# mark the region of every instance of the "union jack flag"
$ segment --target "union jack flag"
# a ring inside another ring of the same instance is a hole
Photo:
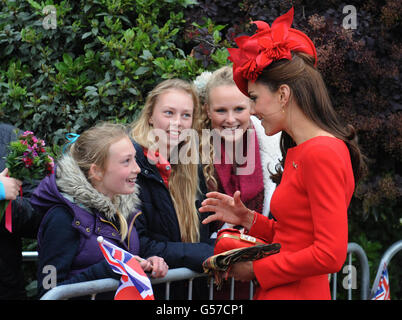
[[[390,300],[390,290],[388,273],[386,265],[384,264],[383,270],[381,275],[377,289],[372,299],[373,300]]]
[[[110,265],[113,271],[121,275],[120,284],[115,295],[115,300],[154,300],[154,297],[151,283],[137,260],[133,255],[126,251],[103,239],[103,237],[98,237],[98,242],[101,250],[105,258]]]

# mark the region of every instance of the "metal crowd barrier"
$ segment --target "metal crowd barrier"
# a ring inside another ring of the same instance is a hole
[[[37,261],[38,259],[38,252],[36,251],[23,251],[22,253],[22,257],[24,262],[29,261]]]
[[[348,293],[348,300],[352,300],[352,292],[353,288],[352,284],[353,276],[358,276],[352,261],[352,255],[356,256],[359,262],[360,290],[360,300],[366,300],[370,298],[377,287],[381,273],[382,267],[385,262],[388,265],[393,256],[402,249],[402,239],[392,245],[384,254],[381,260],[377,274],[371,293],[369,288],[370,280],[369,266],[367,257],[362,247],[355,243],[348,243],[348,260],[341,271],[345,274],[344,270],[346,269],[346,276],[344,276],[343,285],[345,284],[345,277],[348,283],[347,287]],[[58,286],[48,291],[40,300],[60,300],[89,295],[95,296],[98,293],[114,291],[118,288],[119,281],[114,279],[101,279],[85,282]],[[206,277],[206,274],[198,273],[186,268],[170,269],[165,277],[151,280],[152,285],[166,283],[165,298],[169,301],[170,293],[170,284],[176,281],[189,280],[188,293],[188,300],[192,299],[192,280],[199,277]],[[332,298],[336,301],[337,293],[337,273],[331,274],[332,289]],[[38,256],[37,252],[23,252],[23,261],[33,261],[37,260]],[[211,277],[209,284],[209,299],[213,301],[214,282]],[[230,300],[234,300],[235,283],[233,278],[231,279]],[[250,282],[250,299],[252,299],[254,289],[253,282]]]
[[[63,300],[71,298],[89,295],[93,296],[98,293],[116,291],[120,281],[113,279],[100,279],[98,280],[89,281],[78,283],[58,286],[50,290],[41,297],[41,300]],[[173,282],[183,280],[189,280],[188,299],[191,300],[192,294],[192,279],[205,276],[205,274],[195,272],[187,268],[176,268],[168,271],[167,275],[163,278],[151,279],[151,285],[166,283],[166,300],[169,300],[170,292],[170,283]]]
[[[356,243],[348,243],[348,251],[347,265],[342,268],[342,273],[345,268],[349,282],[347,286],[348,294],[348,300],[352,300],[352,293],[353,287],[351,282],[353,282],[353,277],[357,276],[357,274],[354,274],[355,270],[354,266],[352,263],[352,256],[353,254],[357,256],[361,269],[361,276],[360,299],[363,300],[368,300],[370,277],[368,259],[366,254],[362,247]],[[331,274],[332,284],[332,299],[335,300],[337,299],[337,273],[333,273],[335,274]]]
[[[397,253],[402,250],[402,240],[399,240],[390,246],[383,255],[380,261],[375,280],[374,281],[373,286],[371,290],[370,297],[371,298],[373,297],[377,289],[381,276],[384,264],[388,266],[391,260],[395,255]]]

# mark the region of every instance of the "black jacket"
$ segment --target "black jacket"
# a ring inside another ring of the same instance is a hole
[[[140,192],[139,197],[142,203],[141,208],[142,214],[138,216],[135,224],[140,240],[140,252],[142,257],[159,256],[164,258],[170,269],[184,267],[191,269],[197,272],[203,272],[202,266],[202,262],[213,254],[213,241],[209,236],[216,230],[211,230],[211,225],[204,225],[200,223],[200,243],[183,243],[181,239],[179,226],[176,213],[169,190],[165,185],[155,165],[150,164],[144,154],[142,146],[134,142],[134,146],[136,150],[136,160],[141,169],[136,181],[140,188]],[[204,198],[207,190],[201,167],[200,165],[199,170],[199,177],[201,194],[198,195],[196,206],[199,207]],[[200,222],[210,214],[199,213],[200,218]],[[177,294],[175,297],[180,298]]]
[[[25,299],[26,295],[24,287],[24,280],[21,266],[22,262],[21,252],[22,250],[22,244],[21,237],[30,238],[36,238],[37,231],[42,217],[33,210],[29,202],[29,198],[35,186],[33,185],[23,184],[23,198],[18,197],[12,204],[12,234],[5,227],[5,214],[0,221],[0,300],[17,299]],[[0,172],[4,170],[5,163],[4,158],[7,153],[7,147],[11,141],[16,140],[16,136],[14,132],[14,127],[6,124],[0,124]]]

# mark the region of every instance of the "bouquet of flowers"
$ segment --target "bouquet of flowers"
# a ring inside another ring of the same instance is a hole
[[[30,131],[26,131],[21,135],[20,135],[17,141],[12,141],[9,146],[9,154],[5,157],[6,163],[6,167],[8,168],[9,176],[19,180],[31,182],[34,180],[41,180],[47,175],[53,174],[54,164],[54,160],[49,153],[50,153],[43,140],[39,139]],[[0,221],[6,209],[9,201],[4,200],[0,202]]]

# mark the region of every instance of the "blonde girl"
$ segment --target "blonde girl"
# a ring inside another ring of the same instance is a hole
[[[280,134],[270,137],[266,136],[260,121],[255,117],[250,115],[251,100],[238,89],[233,79],[232,66],[225,66],[212,73],[207,80],[204,88],[200,90],[205,103],[202,109],[201,124],[202,129],[208,129],[211,134],[208,142],[209,150],[208,159],[204,165],[203,170],[209,191],[219,191],[232,196],[237,189],[241,192],[242,201],[251,209],[260,212],[268,217],[270,209],[269,202],[276,185],[270,178],[270,172],[275,172],[275,165],[281,157],[279,145]],[[220,135],[220,140],[214,140],[213,133]]]
[[[138,119],[132,126],[131,135],[134,140],[137,162],[141,169],[137,182],[140,187],[141,208],[142,214],[137,218],[136,223],[141,245],[141,252],[143,256],[157,255],[163,257],[171,268],[186,267],[202,273],[202,262],[213,254],[212,242],[209,238],[211,231],[209,227],[205,228],[200,222],[205,214],[201,215],[197,209],[206,192],[205,182],[198,161],[198,155],[196,122],[199,111],[199,104],[197,95],[192,84],[180,79],[170,79],[162,82],[153,89],[148,95],[143,110]],[[187,291],[176,289],[176,298],[181,298],[181,294]]]
[[[209,191],[218,191],[233,197],[234,192],[239,190],[243,201],[247,207],[268,216],[270,211],[270,200],[276,186],[270,178],[270,171],[275,171],[275,165],[281,157],[279,145],[280,134],[270,137],[265,135],[264,130],[259,120],[250,114],[251,102],[237,87],[233,79],[232,67],[225,66],[209,74],[203,74],[204,85],[196,79],[197,88],[201,98],[204,102],[201,118],[201,128],[207,133],[201,136],[208,138],[202,141],[202,150],[207,150],[206,158],[203,162],[203,171]],[[249,283],[236,282],[234,287],[237,287],[235,299],[249,299]],[[229,299],[229,283],[225,283],[222,289],[214,293],[215,299]],[[232,225],[222,224],[221,229],[232,227]]]
[[[116,278],[121,277],[112,271],[100,250],[96,238],[100,236],[135,255],[139,253],[138,235],[133,224],[138,211],[139,202],[136,180],[140,170],[135,160],[135,151],[124,127],[116,124],[102,123],[86,131],[73,139],[69,152],[65,153],[58,162],[55,173],[41,181],[30,200],[34,208],[44,215],[38,234],[39,259],[38,286],[40,297],[49,287],[43,277],[47,274],[42,272],[44,266],[53,265],[57,271],[57,285],[111,277]],[[152,270],[155,277],[165,276],[168,268],[162,257],[153,257],[140,263],[145,271]]]

